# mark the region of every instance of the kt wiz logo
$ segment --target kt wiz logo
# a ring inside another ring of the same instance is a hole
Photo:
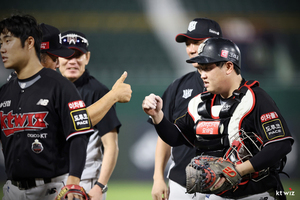
[[[283,195],[288,196],[295,196],[295,191],[292,190],[292,188],[289,188],[289,191],[277,191],[276,189],[276,196],[285,196]]]
[[[7,137],[15,133],[15,132],[33,130],[38,130],[42,129],[47,128],[47,124],[45,121],[45,119],[48,114],[48,112],[35,112],[31,113],[13,114],[11,110],[8,114],[4,114],[2,110],[0,113],[1,124],[1,128],[4,133]]]

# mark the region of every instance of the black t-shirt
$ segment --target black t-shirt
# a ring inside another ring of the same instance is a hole
[[[86,111],[85,105],[73,84],[56,72],[50,69],[43,68],[35,75],[25,80],[20,80],[16,77],[11,79],[0,88],[0,99],[1,139],[5,161],[6,171],[8,179],[13,179],[17,180],[31,178],[51,178],[69,172],[69,143],[66,141],[75,136],[81,134],[88,134],[92,132],[91,124]]]

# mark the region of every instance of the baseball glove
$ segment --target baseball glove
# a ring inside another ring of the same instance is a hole
[[[222,158],[210,156],[198,156],[193,158],[186,168],[186,185],[187,193],[193,193],[197,192],[209,194],[221,194],[237,186],[240,182],[242,178],[235,168],[233,163]],[[220,186],[216,188],[215,187],[222,177],[224,177],[226,181]]]
[[[76,194],[81,196],[86,200],[90,200],[90,198],[88,194],[86,192],[84,188],[78,185],[67,185],[63,187],[60,192],[55,199],[56,200],[66,200],[68,199],[67,195],[70,193]]]

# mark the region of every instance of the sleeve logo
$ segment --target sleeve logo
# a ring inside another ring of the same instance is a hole
[[[266,122],[262,124],[263,129],[268,140],[272,140],[278,138],[283,137],[285,136],[284,129],[283,130],[282,125],[280,119],[275,119]]]
[[[85,108],[83,109],[81,109],[73,111],[70,113],[71,115],[75,130],[78,131],[89,129],[91,128],[91,126],[89,118]]]
[[[77,100],[79,101],[75,101],[68,103],[69,108],[71,111],[73,110],[82,109],[80,108],[85,108],[86,107],[84,102],[81,100]]]
[[[277,119],[278,118],[278,114],[275,112],[268,112],[270,113],[263,114],[260,118],[261,122],[263,123],[270,120]]]

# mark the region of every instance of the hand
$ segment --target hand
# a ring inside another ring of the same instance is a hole
[[[126,103],[130,101],[132,92],[131,87],[129,84],[124,83],[124,82],[127,77],[127,72],[125,71],[122,75],[115,83],[113,86],[111,91],[116,93],[117,102],[122,103]]]
[[[102,190],[99,186],[95,185],[89,192],[89,194],[91,198],[91,200],[102,200]]]
[[[161,98],[153,93],[148,96],[146,96],[142,104],[142,109],[143,107],[144,112],[153,118],[155,118],[161,111],[163,102]]]
[[[151,195],[152,193],[152,199],[155,200],[167,200],[169,197],[169,188],[166,184],[164,180],[156,180],[153,185]]]

